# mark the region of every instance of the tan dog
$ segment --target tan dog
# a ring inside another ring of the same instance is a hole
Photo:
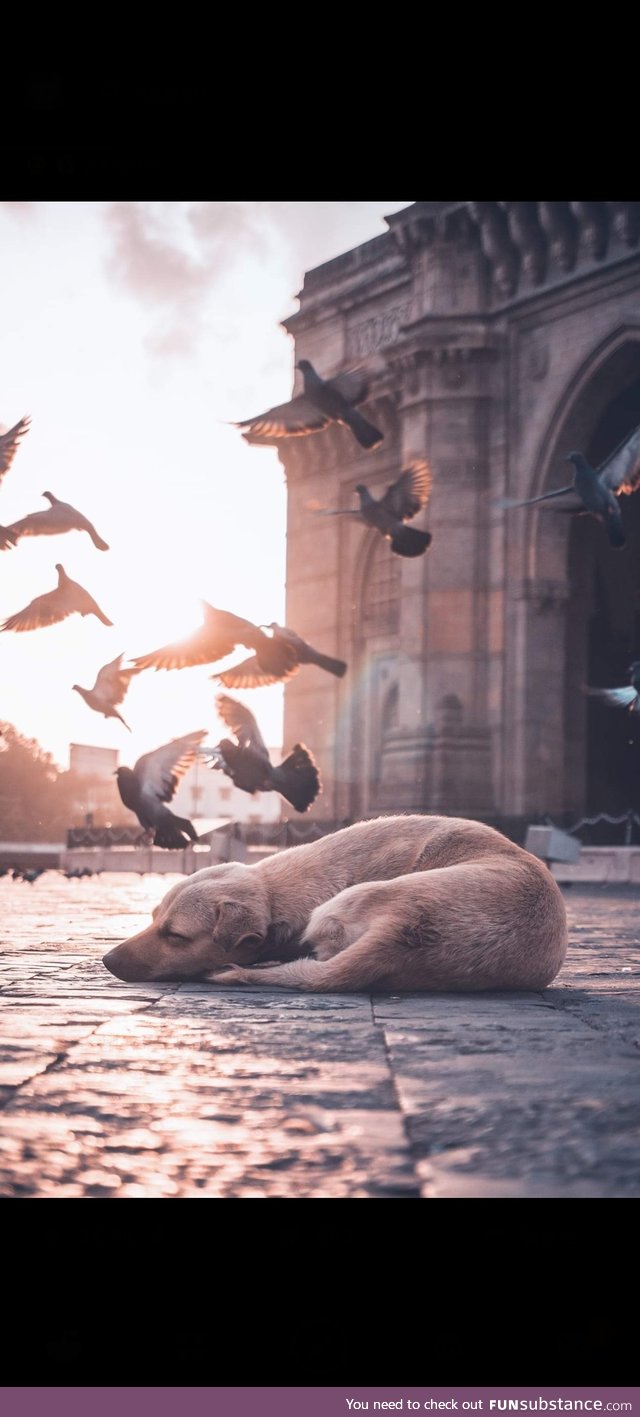
[[[105,955],[105,965],[125,980],[215,978],[215,983],[245,982],[317,990],[358,989],[375,985],[393,988],[536,988],[550,982],[560,968],[566,947],[566,922],[562,895],[545,866],[489,827],[460,818],[400,816],[360,823],[315,842],[280,853],[252,867],[232,863],[202,870],[170,890],[156,909],[152,926]],[[226,966],[272,959],[296,962],[263,969],[239,969]],[[315,947],[317,960],[299,958]]]

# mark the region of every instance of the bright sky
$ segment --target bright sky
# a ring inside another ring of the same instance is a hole
[[[6,429],[27,413],[33,421],[0,488],[0,525],[49,506],[40,495],[47,489],[88,516],[112,550],[102,554],[83,533],[24,539],[13,550],[0,553],[0,622],[57,584],[56,561],[92,594],[115,627],[107,629],[94,617],[77,617],[34,632],[0,634],[0,716],[39,741],[66,768],[70,741],[119,748],[124,763],[184,732],[207,727],[214,742],[224,734],[214,708],[213,666],[139,675],[133,681],[122,711],[133,732],[91,711],[71,685],[92,688],[98,669],[123,650],[128,658],[188,633],[200,622],[199,598],[258,622],[284,621],[286,495],[284,473],[274,448],[252,448],[225,421],[249,417],[291,396],[293,344],[278,322],[293,311],[305,271],[383,232],[385,216],[409,202],[249,203],[0,203],[0,248],[4,281],[0,335],[0,426]],[[267,743],[281,742],[282,687],[237,693],[256,715]]]

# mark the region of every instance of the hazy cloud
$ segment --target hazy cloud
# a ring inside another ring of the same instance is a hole
[[[20,220],[33,217],[35,213],[36,204],[32,202],[21,202],[1,201],[0,208],[4,209],[8,214]]]
[[[204,325],[206,303],[222,277],[241,254],[249,248],[258,249],[264,241],[254,223],[251,207],[255,204],[221,203],[182,204],[176,203],[155,204],[117,203],[108,208],[106,220],[113,241],[106,268],[114,280],[142,303],[156,311],[159,318],[150,330],[146,342],[149,353],[165,358],[189,356],[194,352]]]

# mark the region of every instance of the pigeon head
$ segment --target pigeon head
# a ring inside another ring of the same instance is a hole
[[[75,684],[72,686],[72,690],[80,692],[81,694],[84,692],[80,685]]]
[[[640,660],[636,660],[629,665],[628,669],[628,673],[635,676],[636,674],[640,672]]]
[[[302,359],[297,362],[295,367],[303,373],[309,371],[312,367],[309,361],[305,359]]]
[[[49,500],[52,504],[56,502],[57,498],[49,491],[44,491],[41,495],[45,498]]]
[[[586,464],[586,460],[581,452],[576,451],[572,451],[565,457],[564,461],[571,463],[577,468],[582,467]]]

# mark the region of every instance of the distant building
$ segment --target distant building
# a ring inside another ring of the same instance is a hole
[[[119,750],[90,745],[76,744],[72,742],[69,746],[69,769],[81,776],[91,776],[106,777],[115,773],[119,765]]]
[[[119,754],[118,750],[91,745],[69,744],[69,769],[78,778],[78,791],[74,805],[75,817],[95,817],[98,823],[103,824],[107,821],[124,821],[129,816],[119,796],[115,774],[118,764]]]
[[[570,482],[566,453],[581,449],[597,466],[640,421],[640,202],[418,202],[388,217],[388,232],[306,274],[298,311],[283,323],[295,339],[295,359],[308,358],[322,375],[363,363],[374,371],[366,416],[385,433],[380,449],[367,453],[342,426],[278,443],[288,485],[286,622],[322,650],[348,660],[349,672],[341,681],[306,666],[285,688],[285,743],[307,742],[319,761],[325,788],[311,815],[336,821],[392,810],[423,810],[502,818],[548,813],[620,812],[640,801],[639,744],[628,714],[609,712],[584,694],[583,685],[625,684],[629,660],[640,658],[640,492],[621,501],[628,548],[612,551],[598,522],[533,508],[500,514],[494,503],[503,496],[527,498]],[[433,497],[415,522],[434,536],[429,552],[418,559],[400,559],[377,533],[348,518],[314,517],[309,503],[353,509],[360,481],[378,496],[414,455],[428,456],[434,475]]]

